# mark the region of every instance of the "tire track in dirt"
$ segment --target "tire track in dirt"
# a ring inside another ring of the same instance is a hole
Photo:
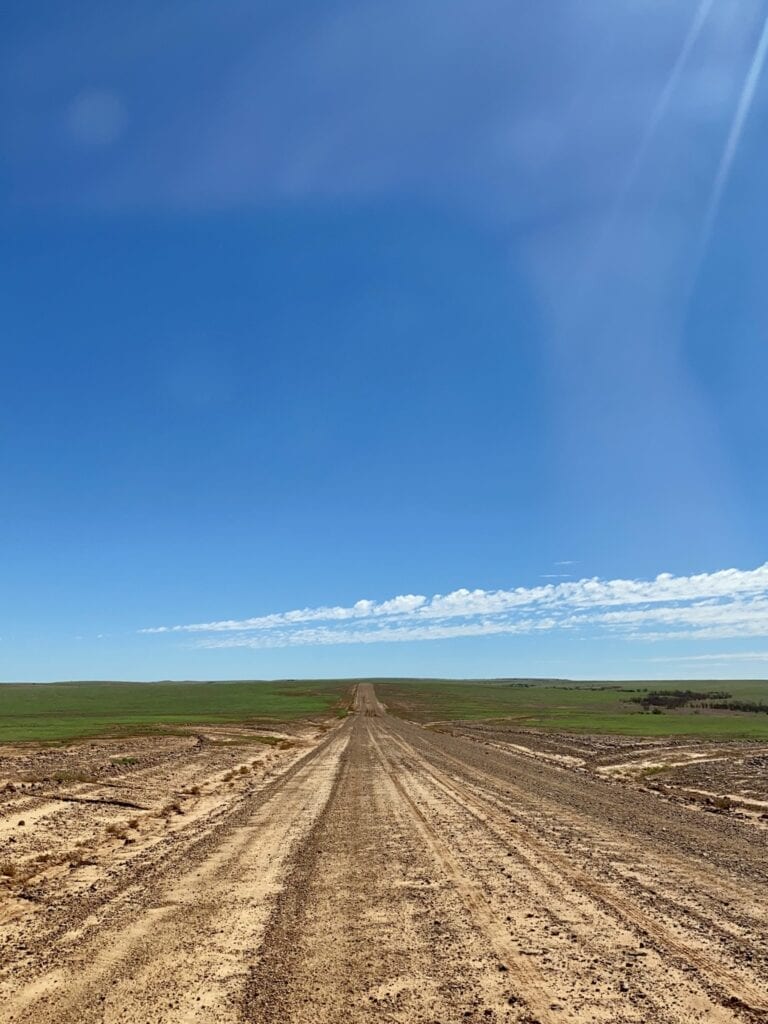
[[[550,1011],[552,998],[542,977],[510,941],[506,929],[489,907],[479,886],[469,878],[450,849],[408,792],[392,763],[384,753],[381,745],[369,726],[368,736],[395,788],[413,816],[416,827],[453,885],[477,926],[485,936],[504,968],[512,971],[512,978],[521,1001],[534,1012],[540,1024],[551,1024],[562,1019]],[[386,732],[386,739],[395,738],[392,732]]]
[[[645,800],[636,821],[629,806],[610,807],[625,791],[585,775],[494,751],[486,753],[476,741],[433,735],[387,714],[370,684],[359,684],[351,715],[288,766],[262,760],[257,774],[232,772],[209,782],[181,816],[158,822],[150,814],[133,847],[110,839],[98,864],[62,874],[59,898],[53,870],[44,888],[14,889],[14,913],[29,898],[23,933],[17,922],[7,927],[0,974],[0,1023],[5,1024],[343,1024],[557,1024],[727,1024],[768,1019],[768,990],[758,971],[761,910],[749,911],[749,901],[766,895],[758,847],[749,850],[737,827],[684,820],[677,841],[674,812],[662,801]],[[716,894],[692,905],[695,884],[712,885],[720,876],[730,901],[718,923]],[[742,848],[749,862],[743,875],[732,862]],[[658,839],[668,826],[674,835],[669,852]],[[194,747],[187,755],[202,773],[201,751]],[[755,963],[737,958],[753,942]],[[641,847],[647,822],[654,841]],[[70,804],[72,816],[84,813],[81,804]],[[214,756],[219,777],[226,766]],[[663,880],[651,873],[658,862]]]
[[[400,729],[425,749],[429,747],[431,757],[444,757],[481,776],[486,786],[502,787],[519,803],[564,816],[575,822],[587,823],[599,817],[618,834],[624,833],[642,842],[644,849],[671,862],[674,857],[682,865],[726,879],[737,869],[740,884],[747,873],[761,886],[768,885],[768,837],[765,833],[734,828],[734,822],[677,805],[669,805],[655,796],[633,789],[631,803],[627,801],[627,789],[619,782],[519,755],[514,751],[502,752],[499,745],[490,746],[475,741],[419,728],[401,721]]]
[[[370,731],[380,713],[362,685],[353,734],[333,795],[306,842],[296,852],[290,877],[277,902],[243,1000],[244,1019],[262,1024],[355,1021],[429,1021],[532,1020],[492,947],[469,911],[466,887],[454,874],[444,853],[436,857],[434,842],[397,783]]]
[[[515,839],[516,854],[525,860],[529,873],[541,872],[541,866],[535,863],[533,855],[556,871],[562,885],[597,901],[621,922],[630,924],[645,938],[651,939],[657,948],[670,954],[685,967],[695,967],[706,987],[716,990],[720,1000],[724,1005],[742,1010],[759,1019],[768,1015],[768,992],[752,983],[735,965],[722,965],[722,953],[709,955],[677,937],[607,885],[574,867],[571,860],[537,839],[530,831],[515,826],[485,797],[479,795],[455,777],[447,775],[425,760],[416,748],[393,732],[392,739],[399,748],[419,762],[417,773],[431,777],[443,792],[451,797],[478,822],[504,840]]]
[[[4,980],[0,992],[3,1002],[2,1021],[15,1022],[139,1022],[151,1018],[159,1009],[164,1022],[180,1022],[198,1018],[220,1021],[236,1020],[237,989],[244,984],[249,952],[257,945],[291,848],[308,829],[328,798],[350,730],[346,724],[253,800],[235,810],[211,832],[196,841],[194,850],[175,851],[174,864],[164,863],[153,886],[131,881],[132,896],[117,909],[110,900],[103,915],[96,914],[70,931],[69,942],[45,963],[37,963],[32,981],[20,988]]]
[[[768,880],[764,866],[768,861],[768,852],[762,836],[748,828],[738,839],[739,857],[720,863],[722,823],[694,814],[695,854],[675,848],[679,832],[691,828],[690,814],[653,797],[649,800],[657,828],[662,821],[665,846],[647,839],[648,804],[638,822],[625,812],[617,820],[607,812],[603,780],[557,768],[546,770],[556,776],[556,799],[541,790],[541,775],[527,776],[527,764],[514,754],[479,765],[477,753],[462,738],[451,752],[428,732],[401,722],[401,732],[418,745],[431,764],[442,763],[452,770],[459,768],[466,781],[533,832],[541,835],[548,846],[567,847],[570,860],[587,860],[591,872],[608,876],[636,900],[652,903],[656,915],[663,904],[674,923],[684,910],[689,925],[695,921],[704,938],[713,933],[737,955],[752,959],[762,953],[763,937],[768,929],[768,901],[750,899],[749,894],[764,891]],[[637,793],[628,802],[626,788],[613,784],[609,790],[615,808],[634,808]],[[600,797],[591,816],[584,811],[584,796],[593,793]],[[729,843],[737,845],[733,834]]]
[[[244,824],[264,803],[273,799],[289,784],[295,775],[321,756],[336,734],[333,730],[314,747],[274,775],[270,771],[256,792],[223,791],[211,793],[211,804],[174,820],[172,828],[144,837],[147,845],[122,863],[112,864],[109,860],[100,868],[97,883],[77,892],[76,900],[64,898],[60,903],[49,903],[43,929],[27,935],[27,946],[43,951],[54,942],[60,942],[74,935],[79,939],[78,929],[90,920],[89,928],[94,931],[103,925],[99,915],[103,912],[116,921],[123,915],[129,921],[137,905],[152,899],[158,900],[168,878],[182,873],[195,863],[203,862],[230,831]]]

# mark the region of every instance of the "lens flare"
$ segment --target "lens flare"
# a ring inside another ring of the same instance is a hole
[[[618,216],[637,177],[650,145],[667,112],[671,100],[676,90],[690,55],[702,31],[714,4],[714,0],[702,0],[662,91],[652,113],[640,143],[615,202],[609,222],[609,228]]]
[[[582,283],[579,292],[579,306],[586,302],[592,291],[598,267],[641,169],[650,147],[667,113],[691,54],[703,30],[714,5],[714,0],[701,0],[647,123],[641,139],[620,188],[600,229],[581,276]]]
[[[751,110],[757,88],[768,54],[768,16],[767,14],[740,96],[715,179],[705,217],[701,243],[702,258],[710,239],[741,139],[745,125]]]

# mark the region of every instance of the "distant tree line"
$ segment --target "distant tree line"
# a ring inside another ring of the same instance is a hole
[[[722,702],[731,698],[730,694],[726,692],[701,692],[690,690],[674,690],[670,691],[651,691],[639,697],[631,698],[631,702],[640,704],[647,710],[653,708],[660,708],[673,709],[687,706],[693,703],[706,707],[734,707],[732,703],[724,704]],[[715,704],[715,700],[722,703]]]
[[[720,710],[732,710],[755,713],[768,713],[768,704],[764,704],[763,702],[747,701],[735,699],[727,702],[721,701],[711,701],[702,705],[706,708]]]

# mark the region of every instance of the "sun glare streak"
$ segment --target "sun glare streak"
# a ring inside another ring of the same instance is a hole
[[[768,14],[767,16],[744,83],[715,179],[706,212],[700,246],[700,259],[703,259],[708,246],[741,139],[742,134],[753,103],[756,91],[768,54]]]
[[[714,4],[714,0],[701,0],[700,4],[662,91],[657,101],[631,164],[616,198],[604,234],[609,234],[626,201],[639,173],[649,148],[666,114],[691,53],[702,31]]]
[[[654,107],[628,169],[593,244],[591,255],[587,260],[581,275],[581,283],[578,307],[582,307],[592,296],[601,260],[641,170],[650,147],[667,113],[691,54],[702,32],[715,0],[701,0]]]

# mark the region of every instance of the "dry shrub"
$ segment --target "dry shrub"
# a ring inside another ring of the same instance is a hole
[[[90,846],[84,843],[80,843],[75,849],[71,850],[56,858],[56,863],[68,863],[70,867],[74,868],[98,863]]]
[[[711,805],[718,809],[725,810],[731,809],[732,805],[732,800],[726,796],[716,796],[711,798]]]
[[[18,865],[9,860],[3,860],[0,864],[0,875],[10,878],[14,878],[18,876],[19,870]]]
[[[183,809],[178,801],[172,801],[165,804],[158,813],[159,817],[169,818],[172,814],[176,814],[180,815],[184,813]]]
[[[74,770],[58,770],[50,774],[34,773],[28,773],[21,777],[23,782],[31,784],[44,783],[54,783],[58,784],[77,783],[94,783],[98,781],[97,777],[90,773]]]

